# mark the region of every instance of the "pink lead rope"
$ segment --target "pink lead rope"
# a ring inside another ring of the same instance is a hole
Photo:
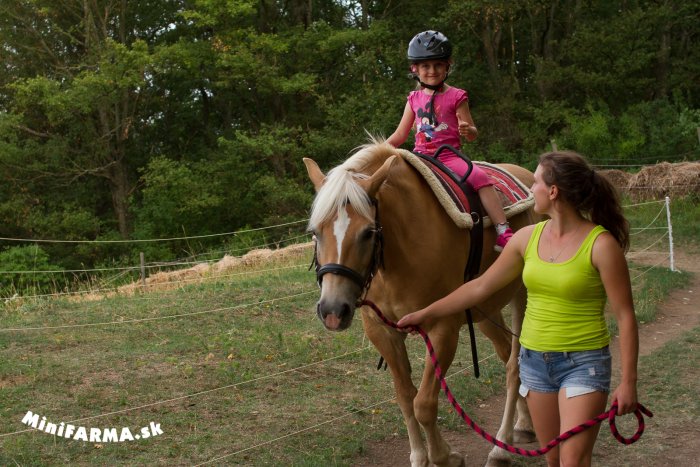
[[[453,395],[446,382],[428,335],[420,327],[412,326],[411,328],[420,334],[424,340],[433,364],[436,378],[439,382],[450,403],[465,422],[469,426],[484,439],[497,446],[512,453],[528,457],[535,457],[545,454],[562,442],[608,418],[612,434],[620,443],[628,445],[637,441],[643,434],[645,427],[643,414],[653,418],[653,413],[639,403],[634,413],[638,421],[638,428],[635,434],[629,438],[623,437],[617,429],[615,422],[617,414],[617,401],[613,402],[609,410],[602,413],[594,418],[579,425],[561,434],[551,441],[543,448],[528,450],[510,445],[499,440],[484,430],[467,415]],[[364,299],[361,304],[370,306],[384,323],[392,328],[400,329],[395,323],[387,319],[373,302]]]

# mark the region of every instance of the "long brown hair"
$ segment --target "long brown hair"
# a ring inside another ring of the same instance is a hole
[[[612,234],[625,252],[629,247],[629,224],[623,214],[618,191],[609,180],[592,168],[585,158],[576,152],[568,151],[556,151],[542,154],[539,158],[539,164],[542,168],[543,181],[548,185],[556,185],[563,200],[569,203],[596,224],[601,225]]]

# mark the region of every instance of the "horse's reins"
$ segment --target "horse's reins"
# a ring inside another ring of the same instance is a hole
[[[417,326],[409,326],[410,330],[419,333],[424,340],[434,368],[435,376],[448,400],[465,422],[471,428],[483,438],[489,442],[509,452],[527,457],[535,457],[545,454],[565,440],[592,427],[608,418],[611,432],[620,443],[627,445],[634,443],[641,437],[645,429],[643,414],[653,418],[653,413],[638,403],[634,413],[638,421],[638,428],[634,435],[629,438],[622,436],[617,429],[615,421],[617,414],[617,400],[613,401],[610,409],[587,421],[561,434],[551,441],[544,447],[537,449],[529,450],[510,445],[497,439],[482,428],[467,415],[453,395],[446,382],[429,337],[423,329]],[[399,329],[398,325],[384,316],[375,303],[365,299],[360,303],[372,308],[380,319],[387,325],[395,329]]]

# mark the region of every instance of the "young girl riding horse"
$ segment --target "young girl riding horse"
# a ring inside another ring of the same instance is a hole
[[[456,148],[460,147],[460,136],[464,137],[470,142],[475,140],[478,133],[470,113],[466,91],[445,84],[450,69],[452,49],[451,43],[442,33],[435,31],[426,31],[418,34],[410,41],[407,54],[413,76],[419,83],[419,89],[409,94],[402,118],[396,130],[386,141],[396,148],[405,142],[412,128],[415,127],[415,143],[414,152],[434,156],[439,147],[446,144]],[[498,235],[494,249],[500,253],[514,233],[508,223],[499,198],[489,178],[478,166],[474,165],[467,182],[478,194],[484,208],[495,226]],[[468,171],[468,165],[462,158],[448,151],[437,156],[440,161],[461,178]]]

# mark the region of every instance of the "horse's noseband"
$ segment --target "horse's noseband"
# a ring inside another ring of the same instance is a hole
[[[316,269],[317,281],[320,287],[321,285],[323,276],[328,273],[344,276],[349,279],[361,288],[364,288],[367,279],[352,269],[337,263],[329,263],[319,268],[316,261],[317,268]]]
[[[375,210],[375,225],[374,229],[375,233],[371,261],[364,276],[353,269],[338,263],[328,263],[322,266],[318,263],[317,248],[317,243],[314,244],[314,255],[310,269],[311,267],[315,266],[318,286],[321,287],[324,275],[329,273],[343,276],[349,279],[360,288],[363,294],[368,290],[372,280],[379,268],[383,266],[383,234],[381,225],[379,221],[379,212],[377,200],[372,200]]]

